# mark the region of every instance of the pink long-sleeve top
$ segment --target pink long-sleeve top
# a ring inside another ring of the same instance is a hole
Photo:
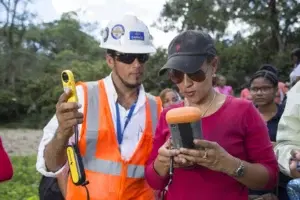
[[[264,189],[271,189],[276,185],[278,170],[279,170],[276,158],[268,135],[268,131],[265,123],[251,102],[244,100],[228,96],[221,108],[213,114],[202,119],[202,124],[203,136],[205,140],[214,141],[223,147],[227,152],[236,157],[251,163],[260,163],[268,170],[269,176],[269,180]],[[168,187],[167,200],[248,200],[248,188],[233,178],[223,173],[210,170],[207,168],[198,166],[192,169],[175,168],[174,172],[172,184]],[[169,177],[162,177],[157,174],[153,167],[153,163],[158,154],[158,150],[165,142],[170,135],[166,120],[166,112],[175,107],[182,107],[184,103],[180,103],[163,111],[158,124],[154,140],[153,149],[147,164],[145,172],[146,179],[152,188],[158,190],[163,190],[168,183]]]
[[[8,180],[12,178],[13,174],[13,170],[12,165],[8,156],[8,155],[5,150],[2,144],[2,141],[0,136],[0,182]]]

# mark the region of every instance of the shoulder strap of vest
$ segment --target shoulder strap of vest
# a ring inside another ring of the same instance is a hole
[[[86,129],[87,123],[88,118],[93,118],[86,115],[93,113],[91,112],[88,113],[89,102],[91,99],[91,94],[95,94],[95,89],[97,92],[98,85],[98,81],[91,81],[89,82],[78,82],[77,81],[76,86],[81,86],[83,90],[84,105],[83,106],[83,113],[85,117],[85,119],[82,124],[82,127],[80,133],[80,138],[82,136],[85,129]]]
[[[161,103],[158,101],[156,97],[148,93],[146,93],[146,96],[149,102],[151,113],[152,128],[153,134],[154,135],[156,128],[159,116],[160,116],[160,113],[162,109],[161,107]]]
[[[78,82],[77,81],[76,86],[81,86],[83,88],[84,100],[85,107],[84,111],[86,114],[89,98],[89,94],[92,94],[95,89],[95,87],[98,87],[98,81],[91,81],[89,82]]]

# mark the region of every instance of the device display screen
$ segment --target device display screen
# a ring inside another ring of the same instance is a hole
[[[170,124],[169,127],[171,134],[174,148],[187,148],[191,149],[195,148],[195,146],[193,140],[196,139],[202,139],[202,128],[201,121],[197,121],[197,122],[188,123]]]

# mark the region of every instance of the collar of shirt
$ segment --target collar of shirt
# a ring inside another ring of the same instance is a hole
[[[109,106],[113,112],[112,114],[115,113],[115,109],[113,109],[115,106],[116,101],[117,103],[118,95],[116,91],[115,87],[113,83],[111,74],[105,78],[104,79],[104,86],[105,84],[106,93],[108,97],[109,103],[114,105]],[[133,114],[136,114],[139,110],[139,109],[145,105],[146,99],[146,94],[143,86],[142,84],[139,88],[139,95],[137,100],[135,110],[134,108]]]

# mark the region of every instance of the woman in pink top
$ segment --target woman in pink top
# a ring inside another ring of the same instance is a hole
[[[248,88],[244,88],[241,92],[240,97],[242,99],[252,100],[252,98],[250,92]]]
[[[4,148],[3,144],[2,143],[1,136],[0,138],[0,182],[6,181],[11,179],[13,175],[13,169],[12,164],[7,153]]]
[[[219,75],[217,79],[217,87],[216,85],[215,90],[222,94],[229,95],[233,95],[233,90],[231,86],[226,85],[226,78],[224,76],[220,75]]]
[[[150,186],[156,190],[162,190],[168,185],[166,200],[248,200],[248,188],[255,189],[271,189],[276,185],[278,166],[268,134],[267,127],[251,102],[218,93],[212,88],[212,77],[216,72],[218,60],[212,38],[207,34],[201,31],[193,31],[189,30],[181,33],[173,39],[168,50],[168,61],[159,74],[168,71],[170,79],[179,87],[180,91],[185,97],[187,101],[172,106],[162,112],[156,131],[151,155],[146,166],[145,176]],[[166,112],[170,109],[185,106],[185,104],[199,108],[203,116],[202,122],[203,140],[194,140],[195,145],[205,149],[171,149],[170,134],[166,120]],[[167,185],[170,181],[169,170],[171,157],[174,157],[174,171],[171,184]]]

